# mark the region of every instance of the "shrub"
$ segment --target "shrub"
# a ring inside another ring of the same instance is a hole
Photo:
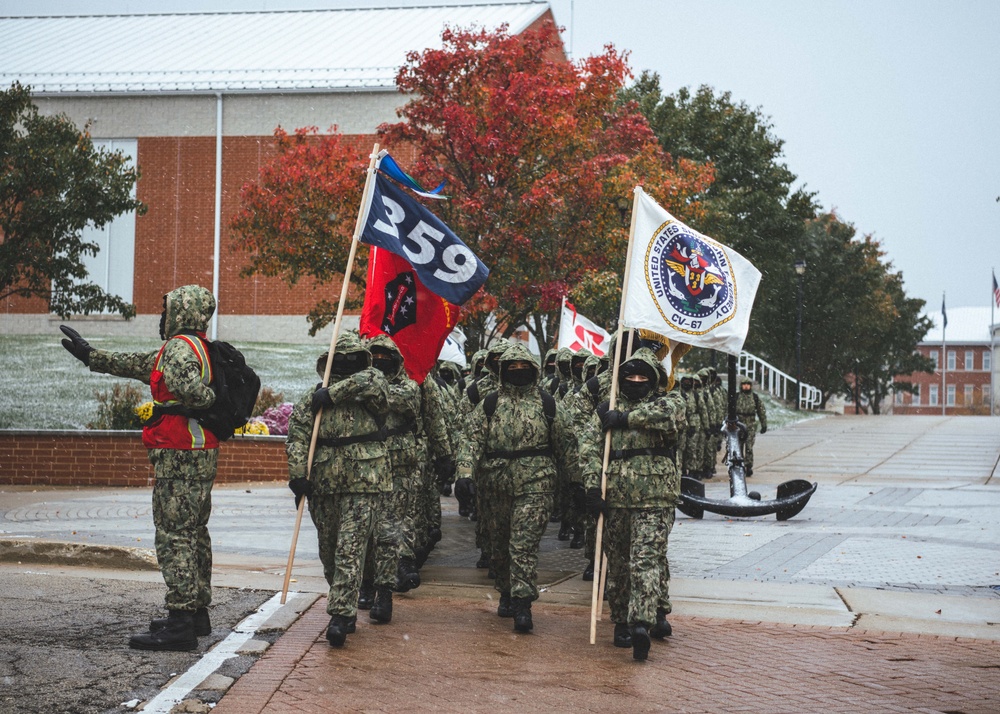
[[[288,421],[293,408],[293,403],[285,402],[266,410],[262,416],[262,420],[266,425],[271,435],[287,435],[288,431]]]
[[[284,402],[284,397],[283,393],[277,393],[268,387],[262,387],[260,391],[252,413],[252,417],[261,417],[267,410],[278,406]]]
[[[94,395],[98,403],[97,416],[95,420],[86,425],[89,429],[112,430],[136,430],[142,428],[142,421],[138,413],[138,408],[143,395],[139,388],[130,384],[115,384],[110,391],[96,390]]]

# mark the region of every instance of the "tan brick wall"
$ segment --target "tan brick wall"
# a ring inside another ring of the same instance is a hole
[[[11,485],[68,486],[148,486],[153,479],[153,470],[147,459],[147,450],[142,445],[139,432],[82,431],[40,431],[0,430],[0,484]],[[235,437],[221,446],[219,464],[216,482],[225,483],[280,481],[287,479],[287,466],[284,437]]]

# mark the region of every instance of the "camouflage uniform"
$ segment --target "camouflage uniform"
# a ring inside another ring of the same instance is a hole
[[[753,451],[758,428],[758,418],[760,423],[760,433],[765,433],[767,429],[766,416],[766,408],[757,394],[752,391],[744,392],[743,385],[753,385],[752,380],[744,376],[741,380],[741,388],[737,395],[736,402],[736,411],[738,419],[747,426],[747,436],[744,448],[744,460],[747,476],[752,475],[754,459]]]
[[[207,526],[211,510],[211,491],[217,468],[218,448],[194,448],[189,449],[151,448],[148,453],[156,477],[152,498],[156,555],[167,588],[166,607],[172,611],[196,611],[211,604],[211,542]],[[165,384],[183,406],[193,409],[205,409],[214,402],[215,394],[205,381],[202,362],[186,341],[173,338],[184,330],[192,330],[203,335],[215,310],[215,300],[211,292],[201,286],[189,285],[174,289],[164,297],[165,312],[162,335],[167,341],[158,367],[163,373]],[[90,355],[90,370],[138,380],[148,384],[159,350],[139,353],[122,353],[97,350]]]
[[[392,490],[381,495],[372,536],[368,543],[363,582],[368,583],[374,588],[383,587],[395,588],[397,584],[397,569],[401,577],[413,577],[412,587],[419,585],[419,575],[408,575],[415,571],[414,558],[414,528],[412,503],[420,486],[418,462],[417,435],[422,428],[420,386],[408,377],[403,367],[403,358],[391,338],[385,335],[378,335],[369,341],[368,346],[371,351],[380,351],[391,357],[392,363],[385,375],[388,382],[388,413],[385,424],[386,432],[385,440],[391,473]]]
[[[704,368],[697,372],[703,386],[701,391],[707,415],[707,425],[704,431],[704,437],[701,463],[699,469],[704,478],[711,478],[715,471],[719,427],[724,419],[724,414],[720,413],[720,404],[714,382],[713,372],[708,368]]]
[[[441,538],[441,485],[446,482],[450,483],[453,475],[447,467],[448,463],[454,464],[452,442],[445,423],[448,410],[447,396],[434,379],[425,379],[420,385],[422,430],[418,434],[419,473],[420,479],[415,506],[415,550],[418,566],[422,566],[430,552]]]
[[[605,542],[608,559],[607,592],[612,622],[631,625],[635,639],[638,626],[649,630],[665,613],[656,612],[668,599],[663,591],[666,581],[668,536],[673,520],[672,515],[680,492],[680,481],[673,456],[678,430],[685,426],[684,410],[676,392],[664,393],[655,387],[666,387],[668,378],[652,350],[642,348],[623,366],[621,398],[614,413],[621,415],[625,423],[612,428],[611,456],[607,473]],[[581,438],[581,460],[586,489],[599,492],[605,439],[601,420],[594,414]],[[629,367],[656,376],[647,395],[636,398],[627,393],[624,379]]]
[[[679,440],[678,447],[681,453],[679,457],[681,464],[681,471],[683,476],[694,476],[697,472],[694,463],[694,453],[695,435],[701,423],[701,414],[696,393],[694,389],[693,379],[690,374],[682,374],[681,379],[681,395],[684,401],[687,425]]]
[[[557,400],[561,400],[574,391],[574,387],[572,369],[572,364],[573,352],[568,348],[559,348],[556,357],[556,378],[558,381],[552,384],[551,393],[555,396]]]
[[[389,385],[382,373],[371,367],[371,356],[357,333],[347,332],[338,338],[328,393],[330,404],[323,407],[312,468],[308,470],[308,455],[314,420],[312,408],[313,391],[307,392],[295,406],[290,418],[286,445],[290,484],[307,477],[312,486],[308,502],[310,514],[317,530],[320,557],[329,586],[327,613],[346,621],[355,617],[367,543],[372,534],[378,501],[393,488],[388,452],[384,437],[384,426],[388,413]],[[364,368],[352,373],[338,374],[337,356],[359,359]]]
[[[490,493],[489,524],[487,530],[490,537],[492,561],[496,576],[495,587],[502,594],[498,614],[515,616],[515,629],[525,631],[524,616],[530,629],[530,603],[539,596],[535,581],[539,546],[551,509],[557,473],[568,468],[574,459],[565,413],[554,405],[551,423],[546,413],[542,393],[537,384],[538,362],[523,345],[514,344],[501,356],[501,380],[492,417],[487,416],[486,407],[494,398],[480,402],[470,416],[465,441],[459,450],[458,471],[460,475],[475,475],[477,489]],[[514,364],[525,362],[534,369],[524,385],[513,384]]]
[[[542,369],[540,377],[540,386],[551,395],[558,386],[556,359],[558,352],[558,348],[551,348],[546,353],[542,363]]]

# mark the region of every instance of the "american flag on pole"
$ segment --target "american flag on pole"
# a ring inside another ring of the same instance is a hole
[[[993,297],[996,307],[1000,307],[1000,286],[999,286],[994,272],[992,276],[992,281]]]

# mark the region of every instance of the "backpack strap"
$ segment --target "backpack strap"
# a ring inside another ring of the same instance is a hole
[[[468,398],[473,406],[477,405],[481,398],[479,392],[478,386],[478,382],[471,384],[466,393]]]
[[[494,391],[488,394],[483,400],[483,408],[488,420],[492,419],[497,407],[498,397],[498,393]]]
[[[600,395],[600,391],[599,382],[596,376],[589,379],[584,383],[590,395],[593,406],[595,410],[599,403]]]

